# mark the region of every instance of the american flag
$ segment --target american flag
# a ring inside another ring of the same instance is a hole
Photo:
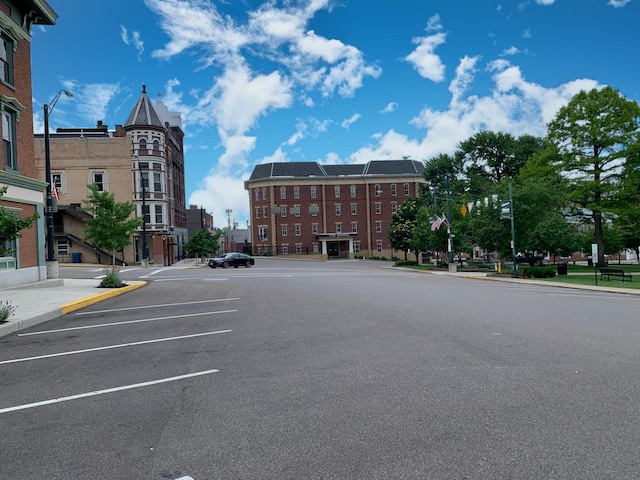
[[[51,180],[51,187],[52,197],[59,201],[59,195],[57,187],[54,180],[54,178],[52,175]]]
[[[445,220],[445,219],[444,215],[442,218],[438,216],[436,216],[436,220],[434,220],[431,224],[431,230],[433,231],[439,229],[442,224]]]
[[[216,235],[217,232],[213,225],[208,227],[208,231],[213,235]]]

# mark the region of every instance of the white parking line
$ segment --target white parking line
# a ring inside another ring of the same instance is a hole
[[[158,339],[143,341],[100,347],[50,354],[31,357],[19,358],[10,360],[0,361],[0,365],[16,363],[70,355],[120,348],[155,343],[205,336],[231,332],[233,330],[224,330],[220,331],[208,332],[182,336],[162,338]]]
[[[128,307],[119,308],[113,309],[101,310],[86,312],[79,312],[75,314],[79,316],[84,315],[90,315],[102,313],[108,313],[113,312],[134,310],[164,307],[190,305],[208,303],[221,302],[226,301],[239,300],[239,298],[234,297],[230,298],[218,299],[187,302],[174,303],[168,304],[156,304],[144,306]]]
[[[208,312],[189,314],[169,316],[135,320],[92,325],[65,328],[32,332],[28,333],[18,334],[18,336],[27,336],[70,331],[113,326],[118,326],[139,323],[179,318],[183,318],[206,315],[213,314],[230,313],[237,312],[237,310],[226,310],[222,311],[218,311]]]
[[[0,414],[43,406],[94,396],[110,393],[160,384],[213,373],[220,372],[216,369],[203,371],[151,381],[117,387],[85,393],[63,397],[10,407],[0,409]]]

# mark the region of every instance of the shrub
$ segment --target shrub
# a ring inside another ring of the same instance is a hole
[[[16,306],[12,305],[10,301],[0,301],[0,323],[6,322],[9,317],[10,316],[14,314],[15,314]]]
[[[416,262],[415,261],[405,260],[398,260],[393,264],[396,266],[416,266]]]
[[[549,278],[554,277],[556,273],[555,268],[551,267],[530,267],[525,269],[524,270],[524,275],[529,278]]]
[[[118,288],[126,286],[122,281],[118,271],[106,271],[105,276],[102,280],[99,286],[101,288]]]

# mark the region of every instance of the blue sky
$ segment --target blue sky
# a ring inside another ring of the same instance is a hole
[[[99,1],[48,0],[59,16],[56,26],[33,28],[32,54],[35,132],[43,132],[42,108],[62,87],[75,93],[72,99],[62,96],[50,118],[51,127],[93,127],[99,119],[111,127],[124,123],[145,83],[153,101],[160,95],[171,111],[181,112],[185,137],[186,200],[213,213],[216,226],[226,226],[225,209],[233,209],[232,217],[242,228],[249,219],[249,200],[243,184],[256,164],[274,161],[314,161],[331,164],[402,158],[427,160],[441,153],[452,153],[459,142],[484,129],[519,134],[546,135],[546,125],[577,91],[610,84],[629,99],[640,101],[637,22],[640,17],[640,0],[289,0],[285,1],[231,0],[123,0]]]

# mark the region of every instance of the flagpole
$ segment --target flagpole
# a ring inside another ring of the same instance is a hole
[[[446,185],[447,212],[447,222],[448,244],[448,254],[449,272],[456,272],[456,267],[454,262],[453,241],[453,236],[451,232],[451,222],[452,218],[450,196],[450,185],[449,174],[445,175]]]

